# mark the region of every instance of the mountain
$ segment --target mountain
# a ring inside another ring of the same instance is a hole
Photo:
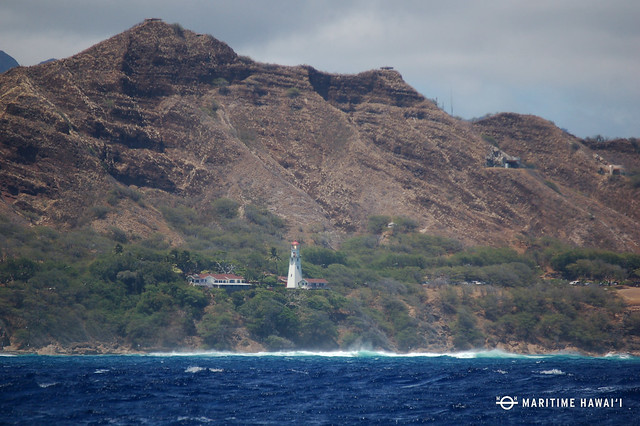
[[[5,52],[1,50],[0,51],[0,73],[2,73],[12,68],[19,66],[18,62],[12,57]]]
[[[32,223],[64,229],[85,226],[104,232],[115,227],[132,237],[163,233],[174,245],[181,242],[160,212],[161,205],[177,203],[197,208],[223,196],[245,205],[259,204],[287,221],[290,236],[323,233],[325,244],[339,243],[342,233],[363,230],[372,215],[412,218],[422,232],[456,238],[466,244],[520,245],[545,235],[580,245],[640,252],[640,190],[632,178],[609,166],[627,161],[629,168],[639,164],[640,152],[633,140],[623,140],[624,154],[585,142],[539,117],[505,113],[471,123],[450,116],[403,81],[399,72],[387,68],[350,75],[329,74],[307,66],[283,66],[259,63],[236,54],[228,45],[208,35],[201,35],[153,18],[71,57],[35,66],[15,68],[0,76],[0,212]],[[503,158],[520,157],[520,168],[486,167],[488,154]],[[108,206],[109,195],[134,191],[144,197],[144,203],[130,197],[113,209]]]

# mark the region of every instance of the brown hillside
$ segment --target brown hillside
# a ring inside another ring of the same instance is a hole
[[[131,235],[143,236],[160,231],[179,243],[154,205],[177,199],[195,206],[225,195],[246,204],[261,204],[289,221],[291,233],[323,228],[330,235],[363,229],[367,217],[375,214],[402,215],[415,219],[424,232],[449,236],[471,244],[514,244],[523,237],[554,236],[585,245],[640,251],[639,193],[624,177],[600,175],[594,150],[540,118],[505,113],[473,124],[452,118],[406,84],[395,70],[374,70],[355,75],[332,75],[305,66],[289,67],[257,63],[238,55],[223,42],[151,19],[70,58],[28,68],[16,68],[0,76],[0,182],[2,210],[36,223],[64,227],[88,224],[101,231],[116,226]],[[493,142],[509,155],[519,156],[533,168],[511,169],[484,167]],[[109,194],[127,189],[144,195],[145,202],[126,199],[102,216],[90,213],[107,202]]]

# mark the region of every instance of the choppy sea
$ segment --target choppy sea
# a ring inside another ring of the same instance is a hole
[[[640,358],[616,355],[599,358],[570,355],[524,356],[495,351],[448,354],[421,354],[401,355],[364,351],[322,353],[300,352],[249,354],[210,353],[88,356],[0,356],[0,423],[38,425],[108,424],[113,425],[147,424],[158,425],[233,424],[401,424],[422,423],[445,424],[637,424],[640,418]]]

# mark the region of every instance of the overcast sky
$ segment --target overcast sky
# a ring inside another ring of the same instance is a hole
[[[71,56],[150,17],[157,17],[197,32],[210,34],[227,43],[238,53],[259,61],[289,65],[307,64],[325,72],[355,73],[382,66],[392,66],[400,72],[406,81],[426,97],[434,99],[448,112],[467,119],[504,111],[539,115],[578,136],[640,137],[640,1],[634,0],[362,0],[303,1],[299,0],[250,1],[246,0],[0,0],[0,49],[12,56],[22,65],[32,65],[47,59]]]

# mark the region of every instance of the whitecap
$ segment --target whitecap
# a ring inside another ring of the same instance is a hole
[[[94,374],[102,374],[106,373],[110,371],[109,369],[96,369],[94,372]]]
[[[214,420],[203,416],[195,417],[181,416],[177,419],[179,423],[186,422],[209,423],[216,421]]]
[[[559,369],[554,368],[554,369],[540,371],[540,374],[547,375],[565,375],[566,373]]]
[[[40,388],[46,388],[60,384],[57,382],[49,382],[47,383],[40,383],[38,384]]]
[[[620,353],[610,352],[605,355],[604,358],[612,359],[629,360],[634,358],[633,356],[627,353]]]
[[[596,389],[600,392],[613,392],[619,389],[615,386],[602,386],[604,387],[599,387]]]
[[[220,368],[208,368],[197,366],[191,366],[185,369],[186,374],[187,373],[198,373],[204,371],[215,372],[213,373],[223,372],[224,370]]]

